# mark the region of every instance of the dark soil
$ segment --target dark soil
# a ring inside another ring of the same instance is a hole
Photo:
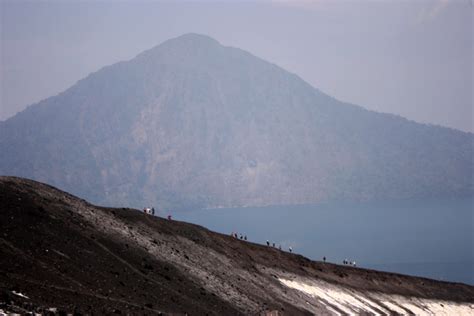
[[[0,177],[0,309],[13,312],[34,311],[48,313],[49,308],[56,308],[56,313],[63,312],[85,314],[178,314],[203,315],[207,314],[228,315],[273,313],[290,315],[309,314],[276,279],[275,270],[317,279],[354,289],[461,302],[474,302],[474,287],[463,284],[451,283],[312,261],[304,257],[212,232],[200,226],[151,216],[136,210],[98,207],[50,186],[29,180],[10,177]],[[13,291],[24,294],[27,298],[16,295]]]

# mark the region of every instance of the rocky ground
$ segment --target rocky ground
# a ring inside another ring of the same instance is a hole
[[[294,315],[317,314],[420,314],[424,313],[449,314],[474,314],[474,287],[463,284],[445,282],[313,261],[302,256],[212,232],[200,226],[146,215],[137,210],[99,207],[47,185],[29,180],[10,177],[0,177],[0,312],[39,312],[47,314],[71,313],[88,314],[92,313],[196,315],[207,314],[230,315]]]

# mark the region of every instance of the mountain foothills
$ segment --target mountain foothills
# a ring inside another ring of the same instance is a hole
[[[397,116],[372,112],[351,104],[341,102],[312,87],[297,76],[237,48],[225,47],[207,36],[188,34],[167,41],[156,47],[142,53],[132,60],[108,66],[90,75],[62,93],[33,105],[12,118],[0,123],[0,174],[27,177],[56,185],[95,202],[110,205],[150,205],[179,208],[249,206],[313,203],[330,200],[349,200],[402,199],[432,197],[459,197],[473,194],[473,134],[435,126],[419,124]]]
[[[327,263],[311,261],[305,257],[254,243],[251,238],[247,241],[212,232],[196,225],[155,217],[133,209],[99,207],[45,184],[15,177],[0,177],[0,313],[87,314],[244,315],[327,315],[362,314],[366,315],[413,314],[471,315],[474,311],[474,287],[465,284],[444,282]]]

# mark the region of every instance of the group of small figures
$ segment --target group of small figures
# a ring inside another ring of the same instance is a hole
[[[247,240],[247,236],[242,234],[240,234],[240,238],[241,240],[245,240],[245,241]],[[239,239],[239,234],[238,234],[234,232],[232,232],[231,235],[233,237]]]
[[[239,234],[235,232],[231,232],[231,236],[237,239],[243,240],[247,241],[247,235]],[[152,215],[155,215],[155,209],[153,208],[144,208],[143,211],[144,213]],[[354,261],[350,261],[344,258],[343,263],[345,265],[350,265],[355,267],[356,266],[356,262]],[[269,240],[266,241],[267,246],[271,246],[275,248],[276,246],[274,242],[272,243],[271,244]],[[172,220],[171,215],[167,215],[168,220]],[[292,252],[292,248],[290,245],[289,249],[288,249],[291,254]],[[279,250],[283,250],[280,244],[278,247]],[[324,255],[323,260],[323,262],[326,262],[326,258]]]
[[[271,246],[275,248],[276,246],[274,242],[272,243],[271,244],[269,240],[266,241],[267,246],[273,245]],[[290,254],[292,252],[292,248],[290,245],[289,250]],[[278,247],[279,250],[282,250],[282,248],[280,244]]]
[[[350,265],[355,267],[356,266],[356,262],[354,261],[350,261],[346,259],[344,259],[343,262],[344,265]]]
[[[151,215],[155,215],[155,211],[154,207],[150,208],[149,207],[145,207],[143,210],[144,213],[147,214]],[[172,216],[170,215],[168,215],[167,218],[168,220],[172,220]]]
[[[143,210],[144,213],[147,214],[151,215],[155,215],[155,211],[154,207],[150,208],[149,207],[145,207]]]
[[[229,235],[234,238],[242,240],[247,241],[247,235],[241,234],[241,233],[239,234],[235,232],[233,232]],[[276,248],[276,246],[274,242],[272,243],[271,244],[269,240],[266,241],[267,246],[271,246],[275,248]],[[292,247],[290,246],[288,250],[289,250],[290,254],[292,251]],[[279,250],[282,250],[282,248],[280,244],[278,247]]]

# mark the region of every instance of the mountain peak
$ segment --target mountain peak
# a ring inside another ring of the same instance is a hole
[[[182,35],[175,38],[169,40],[165,42],[180,42],[195,43],[200,44],[215,45],[219,45],[219,42],[210,36],[197,33],[187,33]]]
[[[199,34],[195,33],[187,33],[177,37],[167,40],[158,45],[151,49],[151,51],[164,48],[182,49],[191,48],[216,47],[220,45],[218,41],[206,35]]]
[[[206,60],[205,56],[209,55],[209,51],[217,51],[217,48],[221,47],[220,43],[216,40],[206,35],[194,33],[187,33],[177,37],[167,40],[156,46],[138,55],[137,58],[152,59],[158,59],[162,61],[166,60],[168,62],[172,60],[180,62],[183,60],[180,57],[188,56],[185,58],[201,56]]]

